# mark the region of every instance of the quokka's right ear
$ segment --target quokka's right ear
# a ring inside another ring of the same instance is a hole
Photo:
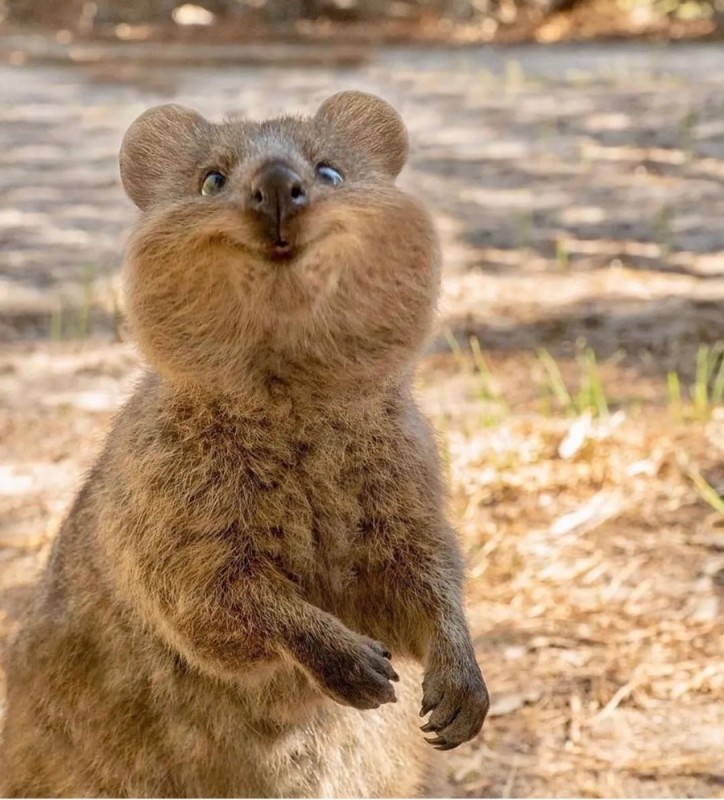
[[[203,152],[211,144],[213,125],[195,111],[175,104],[165,104],[151,108],[140,115],[130,126],[124,137],[119,154],[120,174],[125,191],[137,206],[144,210],[168,197],[178,193],[188,186],[189,178]]]

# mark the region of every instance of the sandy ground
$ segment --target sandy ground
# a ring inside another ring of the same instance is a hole
[[[59,522],[139,368],[119,317],[117,273],[125,234],[135,214],[117,182],[116,152],[125,127],[147,106],[173,98],[213,117],[310,110],[331,91],[355,86],[383,94],[401,109],[410,127],[414,151],[402,181],[433,207],[444,242],[446,269],[439,333],[420,369],[420,396],[438,425],[450,475],[454,513],[469,564],[469,609],[481,661],[495,699],[484,738],[448,755],[447,792],[457,796],[724,796],[724,668],[723,657],[724,515],[714,507],[724,484],[724,409],[688,401],[700,346],[724,341],[724,47],[589,45],[446,51],[386,50],[344,69],[223,66],[188,68],[125,64],[72,67],[0,67],[0,649],[7,638]],[[553,357],[573,399],[557,394],[539,348]],[[608,414],[591,391],[574,396],[585,377],[602,380]],[[585,346],[596,355],[596,367],[582,368]],[[671,390],[674,372],[683,386],[681,405]]]

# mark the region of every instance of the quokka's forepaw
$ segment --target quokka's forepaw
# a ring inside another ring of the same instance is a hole
[[[420,717],[432,712],[426,724],[420,728],[425,733],[435,733],[436,737],[425,740],[440,750],[450,750],[475,737],[480,731],[490,706],[489,694],[477,664],[474,661],[465,668],[458,665],[452,668],[440,668],[428,670],[423,681],[423,698]]]
[[[391,653],[384,645],[370,638],[358,635],[350,641],[341,646],[331,650],[320,660],[321,668],[318,678],[323,690],[338,702],[362,710],[377,709],[383,704],[397,701],[392,682],[400,680],[391,663]]]

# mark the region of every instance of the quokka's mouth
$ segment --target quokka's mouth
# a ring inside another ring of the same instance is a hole
[[[261,241],[255,238],[243,239],[235,235],[226,234],[215,238],[224,245],[246,255],[262,259],[267,261],[278,262],[291,261],[300,253],[303,248],[302,244],[292,243],[283,239]]]
[[[298,248],[283,239],[279,239],[270,244],[267,250],[269,258],[274,261],[288,261],[293,259],[297,255]]]

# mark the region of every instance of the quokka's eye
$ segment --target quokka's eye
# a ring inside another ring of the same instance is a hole
[[[201,194],[205,196],[213,195],[219,192],[224,186],[226,182],[226,177],[221,173],[217,171],[212,171],[206,175],[201,187]]]
[[[345,180],[339,170],[327,163],[322,162],[316,166],[316,174],[323,182],[333,186],[338,186]]]

